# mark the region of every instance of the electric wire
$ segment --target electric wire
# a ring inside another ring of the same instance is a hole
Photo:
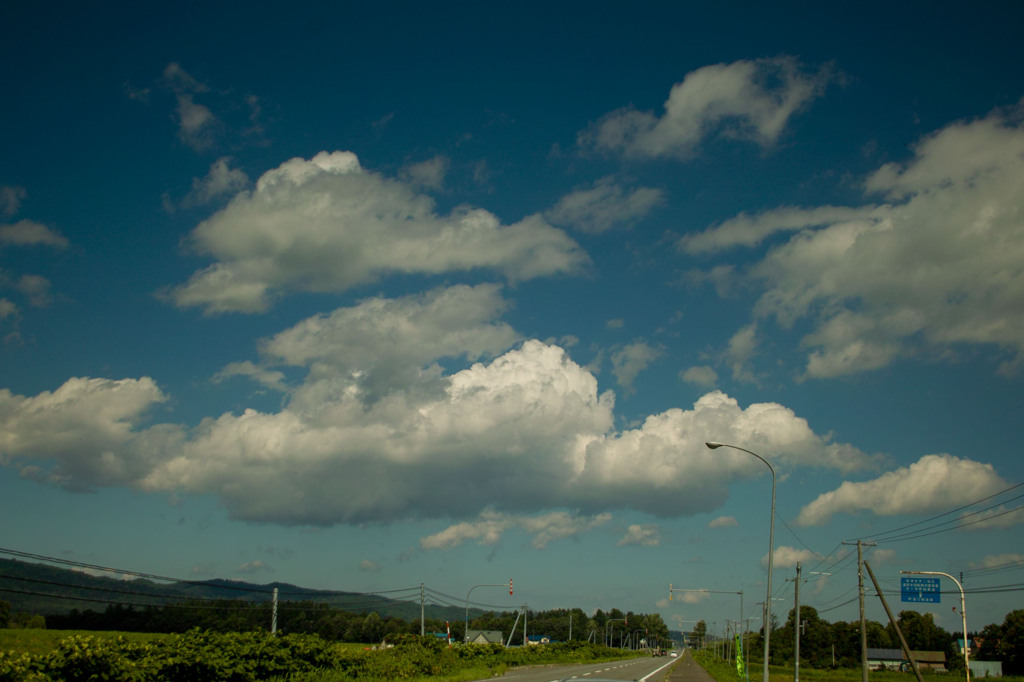
[[[168,583],[161,586],[168,588],[175,584],[212,589],[223,589],[265,596],[269,599],[230,599],[181,593],[152,592],[107,585],[91,585],[13,575],[3,572],[0,564],[0,581],[13,581],[73,590],[100,593],[95,596],[13,588],[9,586],[0,586],[0,592],[61,600],[143,608],[208,609],[221,610],[265,608],[273,591],[273,586],[236,585],[222,581],[184,580],[142,572],[114,568],[5,548],[0,548],[1,554],[67,566]],[[507,610],[508,607],[466,601],[421,585],[417,587],[400,588],[370,592],[315,590],[292,591],[279,589],[279,597],[291,595],[302,597],[296,600],[283,600],[278,607],[279,611],[294,612],[308,609],[309,605],[303,602],[313,602],[315,608],[337,608],[351,612],[356,612],[396,605],[419,603],[449,609],[471,606],[477,609]],[[109,598],[109,595],[123,595],[128,598]]]
[[[52,563],[163,582],[224,590],[255,593],[269,595],[273,593],[274,586],[240,585],[225,581],[214,581],[176,578],[154,574],[115,568],[15,550],[8,548],[0,548],[0,554],[35,560],[41,562]],[[310,599],[336,597],[361,597],[391,595],[404,592],[411,593],[418,593],[421,587],[410,587],[370,592],[336,591],[328,590],[296,590],[278,589],[279,596],[302,596]],[[116,593],[117,588],[94,588]],[[197,599],[217,600],[217,598],[201,597],[193,597]],[[176,598],[194,598],[188,595],[181,595]],[[0,574],[3,579],[15,577]],[[66,584],[65,587],[79,587],[74,584]]]
[[[872,539],[878,541],[882,540],[886,536],[914,527],[932,522],[936,520],[974,506],[1005,494],[1024,485],[1024,483],[1019,483],[988,496],[968,503],[961,506],[919,521],[901,526],[869,536],[863,536],[853,540],[863,540]],[[1022,496],[1016,496],[1007,501],[1017,499]]]

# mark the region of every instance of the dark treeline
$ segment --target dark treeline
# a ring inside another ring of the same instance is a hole
[[[800,665],[818,669],[839,668],[855,668],[861,666],[861,634],[859,621],[831,623],[820,618],[813,607],[801,605]],[[971,659],[1002,661],[1004,675],[1024,675],[1024,610],[1014,610],[1007,615],[1002,625],[992,624],[968,636],[976,642]],[[963,634],[952,634],[937,625],[932,614],[908,610],[900,612],[897,621],[910,649],[916,651],[939,651],[945,653],[947,670],[963,671],[963,656],[958,644]],[[785,624],[772,630],[770,656],[772,665],[793,665],[795,649],[795,610],[791,609]],[[866,621],[867,648],[900,649],[900,643],[896,630],[890,622],[887,626],[875,621]],[[759,631],[748,636],[747,661],[758,661],[763,657],[763,634]],[[709,641],[705,622],[700,621],[692,634],[698,646]]]
[[[101,611],[75,609],[66,614],[46,616],[45,626],[50,629],[75,630],[183,633],[195,628],[217,632],[239,632],[272,628],[272,605],[238,600],[201,600],[168,605],[135,607],[114,604]],[[616,609],[606,612],[599,610],[589,617],[580,608],[526,612],[525,623],[528,634],[547,636],[553,641],[588,640],[604,644],[606,636],[614,646],[638,646],[641,640],[662,645],[668,642],[669,632],[660,615],[627,613]],[[374,612],[351,612],[313,601],[288,601],[279,603],[276,626],[281,633],[316,634],[331,641],[375,643],[399,634],[420,634],[421,621],[392,616],[382,616]],[[469,629],[499,631],[508,639],[515,623],[516,629],[512,644],[521,643],[525,618],[517,611],[506,612],[486,612],[469,619]],[[453,641],[462,641],[466,621],[445,621],[428,618],[421,624],[426,634],[450,633]]]

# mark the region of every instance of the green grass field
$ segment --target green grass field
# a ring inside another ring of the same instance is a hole
[[[33,655],[46,654],[54,650],[60,640],[78,635],[100,637],[111,637],[122,636],[132,641],[139,642],[146,642],[155,640],[165,636],[161,634],[143,633],[82,631],[70,630],[23,629],[0,629],[0,651],[19,653],[28,653]]]
[[[821,670],[809,668],[802,664],[799,672],[801,682],[862,682],[862,671],[858,668],[851,669]],[[724,661],[696,656],[694,657],[717,682],[740,682],[734,666]],[[917,682],[913,672],[872,671],[868,673],[870,682]],[[794,675],[794,667],[772,666],[770,670],[770,682],[792,682]],[[925,682],[961,682],[965,679],[962,674],[952,673],[921,673]],[[750,682],[761,682],[763,668],[759,665],[750,671]],[[997,679],[1001,682],[1024,682],[1023,677],[1005,676]],[[982,682],[987,678],[978,679],[972,675],[972,682]]]

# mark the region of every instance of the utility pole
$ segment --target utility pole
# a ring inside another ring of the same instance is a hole
[[[863,573],[863,545],[876,546],[877,542],[865,542],[859,539],[855,543],[845,541],[841,544],[856,544],[858,556],[858,580],[861,644],[862,682],[868,682],[867,644],[866,635],[865,606],[864,578]]]
[[[801,579],[801,564],[797,561],[796,568],[796,578],[794,586],[795,612],[794,633],[795,631],[795,657],[794,682],[799,682],[800,644],[801,624],[799,590]]]
[[[276,634],[277,628],[278,600],[278,588],[274,586],[273,591],[272,616],[271,630],[271,634]]]
[[[896,632],[903,651],[911,665],[918,682],[924,682],[923,678],[918,665],[897,621],[888,605],[883,592],[877,581],[869,563],[865,561],[865,566],[888,617],[893,627]]]

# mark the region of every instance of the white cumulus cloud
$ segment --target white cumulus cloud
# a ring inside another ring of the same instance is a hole
[[[230,167],[231,157],[223,157],[214,162],[210,167],[207,175],[202,178],[193,178],[192,189],[181,202],[183,207],[201,206],[209,203],[220,197],[236,193],[246,188],[250,182],[248,177],[242,170]]]
[[[608,114],[578,137],[581,147],[622,154],[627,157],[688,157],[694,155],[703,139],[714,136],[751,141],[765,147],[773,145],[779,138],[792,116],[820,95],[833,76],[827,67],[812,73],[793,58],[785,56],[706,66],[687,74],[683,81],[673,86],[662,115],[626,108]]]
[[[711,594],[709,590],[705,589],[687,589],[685,590],[680,590],[672,595],[674,600],[687,604],[696,604],[707,600],[711,598]]]
[[[164,80],[174,93],[177,101],[176,116],[179,128],[178,134],[181,141],[196,151],[204,151],[212,147],[215,141],[215,134],[220,124],[217,118],[208,107],[195,101],[196,94],[207,92],[209,88],[191,76],[178,63],[170,63],[163,71]]]
[[[973,569],[999,569],[1024,566],[1024,554],[1018,553],[1007,553],[998,555],[990,555],[983,557],[981,561],[977,562],[970,562],[969,566]]]
[[[533,536],[532,545],[538,549],[543,549],[552,541],[576,536],[608,522],[611,518],[610,514],[604,513],[588,517],[558,511],[534,516],[507,514],[486,509],[476,520],[455,524],[438,533],[422,538],[419,545],[425,550],[448,549],[472,540],[482,545],[494,545],[510,530],[519,529]]]
[[[275,298],[290,291],[338,292],[376,280],[386,274],[440,274],[484,268],[498,272],[511,281],[577,271],[589,260],[573,240],[535,215],[511,225],[502,225],[494,215],[484,210],[462,207],[445,216],[436,214],[433,200],[407,184],[362,169],[355,155],[347,152],[321,153],[310,160],[295,158],[264,174],[251,192],[240,194],[226,207],[198,225],[188,240],[195,252],[213,257],[215,263],[195,273],[187,282],[169,293],[179,307],[200,306],[208,312],[258,312],[267,309]]]
[[[688,409],[675,408],[649,416],[639,427],[616,430],[613,393],[599,390],[596,377],[557,345],[519,338],[500,318],[506,304],[497,285],[453,286],[403,298],[376,298],[302,321],[259,344],[260,360],[230,363],[215,378],[250,377],[262,387],[282,391],[283,408],[267,412],[251,409],[209,417],[193,427],[149,422],[167,398],[151,379],[72,379],[55,391],[27,397],[0,391],[0,458],[28,475],[76,489],[119,485],[156,492],[216,495],[234,519],[292,525],[386,522],[413,517],[449,520],[454,526],[425,543],[452,546],[465,537],[489,542],[511,526],[530,534],[537,546],[593,528],[616,510],[634,510],[665,518],[711,511],[723,503],[734,480],[767,475],[761,464],[741,451],[708,450],[703,442],[711,438],[744,444],[770,459],[781,472],[797,467],[832,468],[845,472],[874,467],[877,458],[813,432],[806,421],[776,402],[745,406],[718,390],[704,395]],[[567,510],[538,515],[537,510]]]
[[[617,544],[619,546],[627,546],[631,545],[644,546],[659,546],[661,539],[660,532],[657,524],[631,524],[628,528],[625,536],[620,539]]]
[[[12,224],[0,225],[0,247],[5,245],[16,246],[23,246],[44,245],[62,249],[68,247],[68,241],[60,234],[40,223],[25,219]]]
[[[637,376],[662,354],[662,350],[653,346],[642,340],[638,340],[612,353],[612,371],[617,380],[618,384],[627,390],[632,390],[633,384]]]
[[[708,528],[714,528],[733,527],[738,526],[738,522],[736,518],[732,516],[720,516],[713,519],[708,523]]]
[[[820,557],[810,550],[804,549],[800,549],[788,546],[779,546],[774,548],[773,555],[773,569],[791,568],[795,568],[797,563],[806,563],[820,559]],[[762,566],[767,567],[767,554],[762,560]]]
[[[130,484],[146,474],[178,442],[178,428],[170,425],[138,429],[146,412],[167,399],[151,378],[114,380],[90,378],[71,378],[53,392],[46,391],[32,397],[19,396],[0,388],[0,458],[15,465],[26,475],[46,480],[74,490],[87,490],[94,487]]]
[[[834,514],[869,511],[881,516],[930,513],[969,503],[987,497],[1008,487],[991,465],[946,454],[932,454],[923,457],[913,464],[886,473],[876,479],[860,482],[847,481],[835,490],[824,493],[800,511],[795,523],[804,526],[824,525]]]
[[[629,189],[624,187],[612,177],[607,177],[595,182],[593,186],[579,189],[561,198],[556,205],[544,213],[545,217],[553,223],[561,225],[571,225],[582,232],[597,233],[604,232],[618,225],[627,225],[647,215],[650,211],[664,203],[664,193],[658,189],[643,187]]]
[[[13,216],[19,209],[21,203],[27,195],[25,188],[18,186],[14,186],[0,185],[0,214],[7,216]]]
[[[1015,372],[1024,361],[1024,198],[1019,182],[1024,172],[1024,127],[1020,124],[1024,103],[1011,111],[996,111],[981,119],[954,123],[917,142],[909,161],[884,165],[864,180],[865,194],[884,198],[889,204],[854,207],[778,208],[754,216],[742,215],[682,241],[681,246],[690,253],[714,252],[738,245],[755,246],[772,233],[794,233],[745,272],[763,292],[754,309],[754,318],[773,318],[784,328],[803,318],[812,325],[800,343],[806,353],[805,378],[831,378],[884,367],[901,358],[918,355],[951,356],[966,344],[989,346],[1002,361],[1000,372]]]
[[[680,373],[680,377],[684,382],[706,387],[713,387],[718,381],[719,377],[716,371],[710,366],[704,365],[702,366],[693,366]]]
[[[436,156],[427,160],[405,166],[399,171],[399,177],[410,184],[430,190],[442,190],[445,178],[451,164],[447,157]]]

